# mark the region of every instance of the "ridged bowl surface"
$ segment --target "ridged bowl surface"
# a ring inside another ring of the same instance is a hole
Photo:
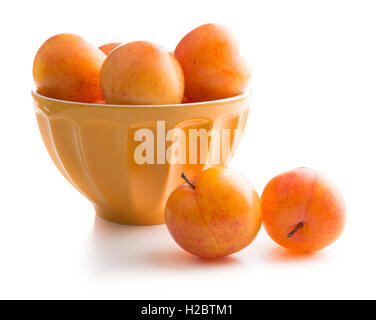
[[[251,97],[247,94],[231,98],[208,102],[188,104],[160,106],[122,106],[78,103],[48,98],[32,92],[36,115],[41,135],[48,152],[58,169],[71,184],[93,203],[99,217],[118,223],[140,225],[160,224],[164,222],[164,208],[168,197],[175,187],[183,182],[180,176],[183,171],[190,179],[203,169],[213,165],[213,158],[218,159],[216,153],[219,149],[218,140],[209,138],[209,151],[205,159],[198,159],[197,164],[183,164],[157,163],[158,156],[164,158],[157,147],[157,121],[163,121],[166,132],[173,128],[181,128],[187,135],[188,144],[189,129],[229,129],[233,133],[235,128],[244,131]],[[134,140],[134,134],[139,129],[149,129],[155,134],[154,154],[155,164],[137,164],[134,158],[134,152],[141,142]],[[220,159],[220,165],[227,165],[234,153],[239,141],[231,134],[230,141],[231,151],[225,159]],[[166,149],[173,142],[165,142]],[[200,141],[198,141],[198,151],[200,146]]]

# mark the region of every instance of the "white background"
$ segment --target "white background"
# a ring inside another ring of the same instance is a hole
[[[376,168],[375,138],[376,134],[376,9],[374,1],[267,1],[219,1],[125,1],[34,1],[7,1],[2,4],[0,24],[1,145],[0,158],[0,298],[136,298],[140,299],[191,298],[248,299],[263,298],[376,298],[376,240]],[[250,179],[260,194],[268,180],[278,173],[299,166],[312,167],[329,175],[343,191],[348,209],[348,221],[344,234],[334,245],[315,254],[295,256],[278,247],[262,230],[254,242],[242,252],[216,262],[203,262],[184,252],[173,242],[164,226],[136,227],[115,225],[95,218],[92,205],[62,177],[49,158],[39,134],[31,100],[33,57],[42,42],[58,32],[75,32],[97,45],[114,41],[152,40],[172,50],[183,35],[195,27],[206,22],[221,22],[231,27],[240,40],[243,52],[252,66],[253,103],[245,136],[231,165]]]

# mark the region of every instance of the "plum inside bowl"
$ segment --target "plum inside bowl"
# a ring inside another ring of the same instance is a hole
[[[38,124],[46,148],[56,166],[66,179],[94,205],[97,214],[104,219],[123,224],[147,225],[164,223],[164,207],[170,193],[183,181],[180,176],[183,171],[189,179],[206,168],[217,165],[227,165],[232,157],[240,140],[246,124],[250,102],[250,92],[223,100],[173,105],[109,105],[71,102],[49,98],[32,91],[32,95]]]

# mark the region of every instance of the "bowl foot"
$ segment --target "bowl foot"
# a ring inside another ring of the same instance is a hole
[[[96,215],[103,219],[114,223],[126,225],[144,226],[151,225],[159,225],[164,223],[163,215],[159,214],[149,218],[140,218],[141,214],[132,214],[126,213],[116,212],[112,209],[102,208],[95,206]]]

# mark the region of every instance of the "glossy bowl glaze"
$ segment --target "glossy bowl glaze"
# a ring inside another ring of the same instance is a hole
[[[190,179],[202,170],[213,165],[213,160],[219,149],[218,140],[209,138],[207,159],[200,159],[196,163],[181,164],[157,163],[157,158],[161,155],[157,145],[158,138],[157,121],[164,121],[166,133],[171,128],[180,128],[188,135],[188,129],[240,129],[240,136],[245,127],[250,103],[250,93],[226,99],[207,102],[175,105],[143,106],[106,105],[69,102],[44,97],[33,91],[32,94],[39,128],[47,150],[58,169],[73,186],[92,202],[98,215],[104,219],[123,224],[146,225],[164,223],[164,208],[168,197],[175,187],[183,182],[180,176],[183,171]],[[141,142],[134,139],[134,134],[139,129],[150,129],[155,138],[155,164],[138,164],[134,158],[134,152]],[[227,165],[233,155],[240,140],[232,135],[230,141],[230,152],[226,158],[220,160],[220,165]],[[166,148],[173,142],[166,142]]]

